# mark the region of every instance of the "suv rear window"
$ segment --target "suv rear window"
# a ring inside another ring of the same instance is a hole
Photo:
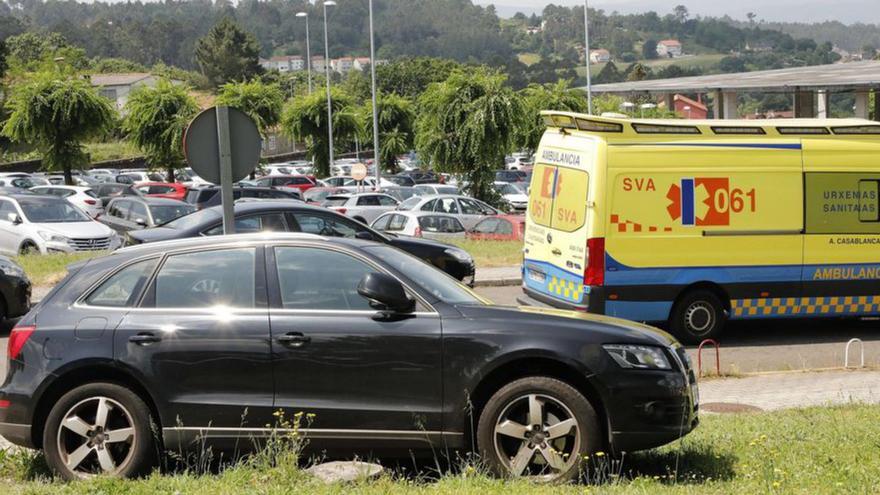
[[[86,303],[90,305],[112,307],[129,307],[134,305],[143,287],[159,260],[155,258],[132,264],[115,273],[87,297]]]
[[[325,206],[341,206],[345,204],[349,199],[348,197],[333,197],[331,196],[326,199],[323,204]]]

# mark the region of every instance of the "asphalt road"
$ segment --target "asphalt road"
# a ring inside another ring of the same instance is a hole
[[[721,371],[725,374],[732,374],[771,371],[786,371],[843,367],[844,353],[847,341],[852,338],[859,338],[864,342],[865,364],[870,367],[880,368],[880,320],[831,319],[827,320],[815,320],[795,319],[791,320],[765,320],[734,322],[729,324],[721,341],[720,357]],[[476,289],[479,293],[498,304],[507,305],[516,305],[516,299],[521,293],[520,287],[487,287]],[[6,353],[9,324],[0,327],[0,377],[5,377],[7,364]],[[703,349],[704,367],[708,372],[714,365],[714,352],[710,349]],[[854,344],[851,350],[850,363],[856,365],[860,357],[858,345]],[[689,349],[695,364],[697,360],[696,347]]]

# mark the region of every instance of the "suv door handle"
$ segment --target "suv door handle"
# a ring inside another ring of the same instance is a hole
[[[311,338],[299,332],[290,332],[286,334],[281,336],[277,339],[279,343],[287,347],[294,348],[298,348],[302,347],[310,342]]]
[[[144,332],[130,337],[128,342],[134,343],[138,345],[144,346],[160,342],[162,338],[154,334]]]

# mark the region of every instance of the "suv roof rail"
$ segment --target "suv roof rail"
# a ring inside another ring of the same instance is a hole
[[[229,243],[257,241],[286,240],[314,240],[327,241],[327,237],[315,234],[307,233],[281,232],[260,232],[256,233],[250,233],[214,236],[203,236],[181,239],[177,239],[140,244],[121,248],[113,252],[123,254],[164,248],[165,250],[178,247],[196,246],[202,244],[208,244],[213,245]]]

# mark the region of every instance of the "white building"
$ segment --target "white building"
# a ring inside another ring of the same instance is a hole
[[[109,73],[107,74],[96,74],[89,76],[90,81],[92,86],[98,88],[99,94],[115,102],[116,108],[121,111],[125,105],[131,91],[140,86],[153,86],[157,83],[158,78],[148,73]]]
[[[356,57],[353,61],[353,67],[355,70],[362,71],[366,70],[370,64],[370,57]]]
[[[311,62],[311,68],[313,72],[325,72],[325,59],[320,56],[313,56]]]
[[[354,59],[351,57],[342,57],[337,59],[333,59],[331,62],[331,69],[336,72],[344,74],[354,69]]]
[[[302,56],[275,56],[267,60],[263,59],[260,60],[260,64],[264,69],[271,70],[277,70],[283,73],[305,70],[305,62]]]
[[[609,50],[603,49],[590,50],[590,64],[608,63],[611,59]]]
[[[657,43],[657,53],[660,57],[673,58],[682,56],[682,46],[679,40],[670,39],[668,40],[663,40]]]

